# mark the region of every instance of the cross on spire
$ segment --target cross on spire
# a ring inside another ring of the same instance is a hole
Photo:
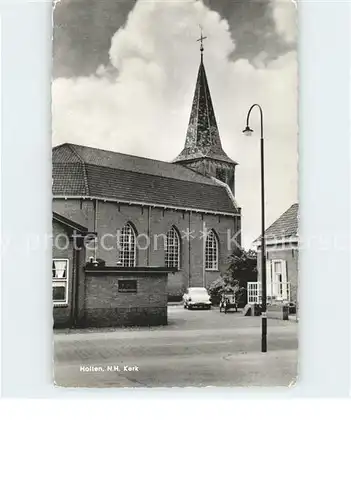
[[[201,58],[202,60],[204,48],[203,43],[204,40],[208,38],[205,36],[204,38],[203,34],[203,30],[201,25],[200,27],[201,35],[199,39],[198,38],[197,42],[200,42],[200,46]]]

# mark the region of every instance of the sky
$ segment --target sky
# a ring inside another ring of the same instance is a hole
[[[250,139],[242,134],[248,109],[253,103],[259,103],[264,110],[266,189],[266,223],[267,227],[297,200],[298,187],[297,170],[297,94],[296,7],[290,0],[61,0],[54,9],[54,49],[52,99],[53,123],[53,145],[70,142],[168,161],[172,161],[183,149],[200,58],[198,39],[201,25],[206,36],[204,61],[224,151],[239,164],[236,169],[236,198],[243,211],[242,230],[243,245],[247,248],[260,233],[260,168],[259,113],[252,114],[251,127],[256,131]]]

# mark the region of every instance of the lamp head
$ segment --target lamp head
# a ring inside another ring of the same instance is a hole
[[[245,129],[244,128],[243,133],[247,136],[251,136],[253,132],[253,130],[247,125]]]

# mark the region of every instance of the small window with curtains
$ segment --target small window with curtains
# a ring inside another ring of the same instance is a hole
[[[131,224],[127,223],[121,230],[119,235],[118,250],[118,265],[125,267],[132,267],[136,266],[136,236],[135,231]]]
[[[207,235],[205,247],[205,270],[218,270],[218,240],[215,233],[212,229]]]
[[[179,269],[180,265],[180,243],[178,231],[172,226],[170,230],[167,233],[165,243],[165,263],[166,267],[173,267]]]

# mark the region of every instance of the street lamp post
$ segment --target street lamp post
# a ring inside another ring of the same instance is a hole
[[[266,257],[265,234],[265,197],[264,174],[264,144],[263,121],[263,110],[259,104],[253,104],[248,111],[246,122],[246,128],[242,131],[246,135],[251,135],[253,131],[249,125],[249,121],[251,112],[256,106],[260,112],[260,124],[261,128],[260,145],[261,169],[261,270],[262,304],[262,310],[261,314],[262,322],[261,348],[261,352],[267,352],[267,294],[266,271]]]

